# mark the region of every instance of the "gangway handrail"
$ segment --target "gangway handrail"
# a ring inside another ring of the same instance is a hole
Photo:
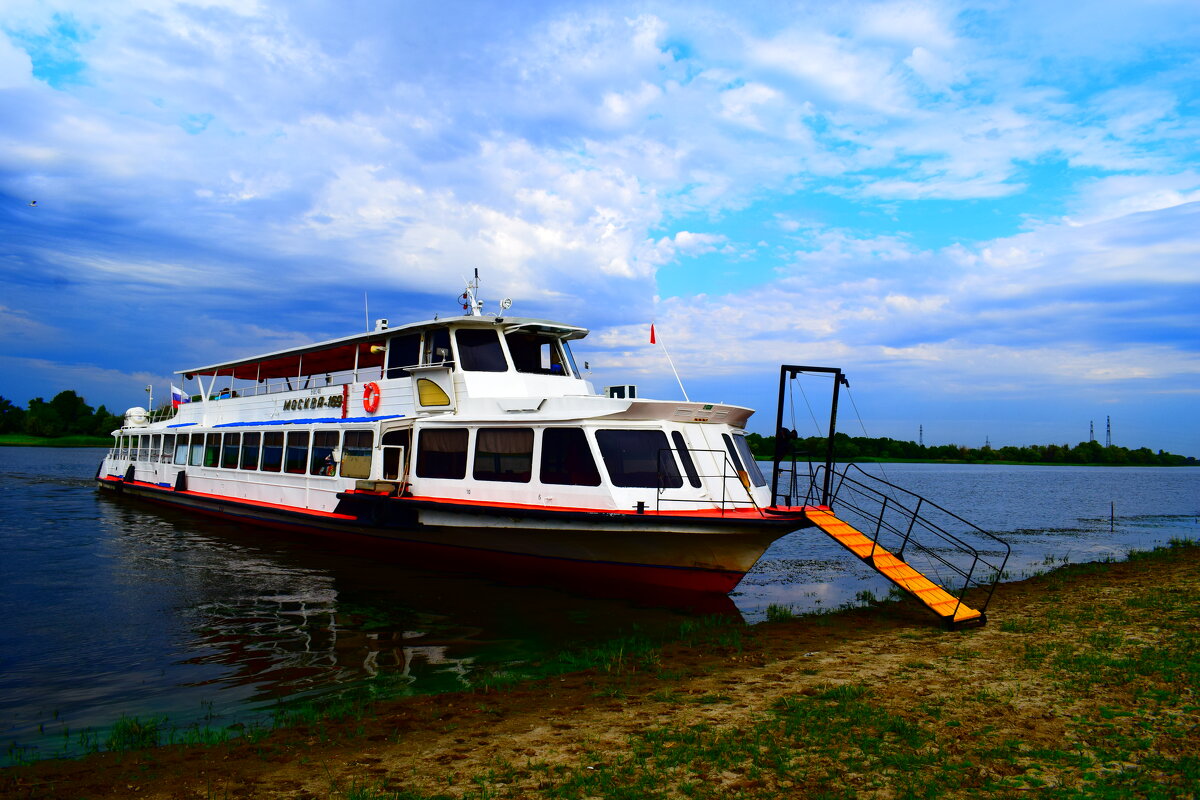
[[[840,473],[835,469],[826,475],[838,475],[837,486],[827,493],[831,510],[835,503],[850,509],[864,518],[875,520],[871,557],[880,546],[879,539],[883,531],[899,537],[902,543],[897,556],[903,558],[903,552],[911,545],[963,578],[965,583],[957,596],[960,606],[964,592],[973,585],[988,590],[979,611],[985,611],[1011,554],[1011,545],[994,534],[914,492],[866,472],[858,464],[845,464]],[[979,549],[938,525],[920,512],[924,505],[934,509],[1002,547],[1005,554],[997,565],[987,558]],[[931,547],[913,538],[913,533],[919,522],[921,529],[933,534],[952,547],[971,557],[970,568],[964,568],[943,557]],[[907,530],[903,531],[884,519],[889,501],[909,522]],[[880,504],[878,514],[873,514],[845,496],[854,492],[873,499]],[[820,465],[813,471],[806,504],[815,490],[825,495],[824,487],[830,483],[818,480],[826,465]],[[910,508],[890,494],[868,484],[869,480],[917,500],[915,507]],[[974,577],[980,563],[992,571],[993,577],[989,584]],[[851,468],[864,480],[850,476]]]

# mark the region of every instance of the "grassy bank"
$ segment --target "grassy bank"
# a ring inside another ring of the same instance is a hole
[[[3,771],[0,792],[9,797],[323,797],[356,800],[453,798],[918,797],[1193,798],[1200,789],[1200,641],[1200,547],[1184,543],[1122,562],[1075,565],[999,588],[985,628],[947,634],[908,600],[819,616],[787,618],[747,628],[712,627],[670,644],[629,641],[582,656],[578,671],[512,683],[501,673],[472,692],[366,703],[340,717],[299,714],[289,726],[252,741],[239,740],[198,748],[129,749],[71,762],[42,763]]]
[[[0,434],[0,446],[58,447],[89,447],[104,448],[111,447],[113,442],[112,437],[102,437],[78,435],[51,438],[30,436],[25,434]]]

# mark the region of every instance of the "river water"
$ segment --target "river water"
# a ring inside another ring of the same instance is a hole
[[[801,611],[834,608],[869,593],[886,596],[889,584],[820,533],[802,530],[778,541],[729,598],[711,598],[698,606],[650,596],[605,598],[592,592],[510,585],[485,579],[427,571],[328,542],[191,517],[171,509],[99,494],[92,483],[101,449],[4,448],[0,476],[0,729],[6,762],[77,753],[104,740],[104,731],[123,715],[157,719],[176,729],[263,722],[281,699],[325,694],[367,677],[384,675],[418,693],[466,687],[481,670],[536,661],[558,652],[630,633],[673,630],[691,614],[723,614],[757,623],[772,603]],[[867,469],[938,502],[1013,544],[1007,575],[1015,579],[1063,561],[1088,561],[1152,547],[1176,538],[1200,539],[1200,469],[1043,467],[888,464]]]

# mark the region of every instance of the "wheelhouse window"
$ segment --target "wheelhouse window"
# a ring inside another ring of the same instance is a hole
[[[540,479],[542,483],[549,484],[591,486],[600,486],[601,479],[584,431],[579,428],[548,428],[543,431],[541,456]]]
[[[310,474],[326,476],[333,476],[336,471],[336,462],[334,454],[337,448],[339,433],[335,431],[318,431],[313,434],[313,439],[310,460]]]
[[[261,469],[265,472],[280,472],[282,467],[283,459],[284,433],[280,432],[265,432],[263,436]]]
[[[418,441],[418,450],[416,472],[419,477],[461,479],[466,475],[468,432],[467,428],[434,428],[421,431]]]
[[[507,371],[507,364],[497,332],[493,329],[460,329],[455,332],[459,361],[463,371],[502,372]]]
[[[721,434],[736,469],[740,472],[744,471],[749,481],[755,486],[761,487],[766,485],[766,480],[758,466],[749,447],[744,435],[737,434],[732,437],[728,434]]]
[[[690,484],[694,488],[699,488],[701,485],[701,481],[687,445],[685,439],[680,431],[672,431],[671,437]]]
[[[431,365],[441,364],[452,361],[449,329],[444,327],[425,331],[423,340],[422,359],[422,364]]]
[[[478,480],[513,482],[529,482],[531,478],[534,434],[532,428],[482,428],[477,431],[473,470],[473,477]]]
[[[240,464],[240,468],[244,470],[257,470],[260,450],[261,434],[257,432],[250,432],[243,435]]]
[[[363,479],[370,477],[370,472],[373,443],[373,432],[368,430],[351,430],[345,432],[343,444],[341,463],[341,476]]]
[[[306,470],[310,436],[307,431],[288,431],[287,436],[287,442],[285,450],[284,471],[288,473],[299,474],[304,474]]]
[[[612,484],[621,487],[658,488],[678,488],[682,486],[682,481],[665,433],[660,430],[598,430],[595,435]]]
[[[516,370],[525,373],[556,375],[569,375],[565,360],[557,338],[543,334],[518,331],[506,334],[505,338]]]
[[[420,346],[421,338],[419,333],[399,336],[391,338],[388,345],[387,378],[394,378],[406,377],[410,373],[404,368],[420,364]]]
[[[223,441],[221,467],[229,469],[236,469],[238,465],[240,450],[240,441],[241,435],[238,433],[225,433]]]

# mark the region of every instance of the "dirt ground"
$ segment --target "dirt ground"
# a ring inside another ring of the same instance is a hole
[[[935,706],[947,709],[960,733],[947,729],[941,752],[948,759],[960,746],[954,736],[985,730],[998,741],[1019,741],[1026,752],[1058,747],[1078,734],[1070,721],[1103,716],[1112,699],[1069,690],[1031,655],[1092,634],[1097,610],[1173,592],[1195,598],[1200,588],[1200,547],[1189,547],[1166,559],[1143,559],[1057,573],[999,586],[985,628],[945,632],[927,612],[908,602],[758,625],[745,631],[739,644],[698,647],[668,645],[652,668],[606,670],[557,676],[505,690],[408,699],[383,703],[368,717],[280,730],[253,744],[241,741],[201,748],[162,748],[15,767],[0,772],[0,797],[172,798],[256,797],[260,798],[524,796],[545,794],[556,776],[589,769],[605,754],[629,752],[631,738],[653,729],[687,730],[705,722],[709,729],[743,730],[786,697],[811,696],[843,683],[870,687],[873,702],[900,715],[926,713]],[[1173,629],[1154,616],[1135,613],[1102,622],[1106,637],[1124,647],[1157,648]],[[1194,697],[1180,705],[1193,715],[1178,748],[1200,747]],[[1069,787],[1086,778],[1066,769],[1046,769],[1048,784]],[[727,797],[740,795],[737,774],[706,776],[716,790],[724,783]],[[984,758],[972,783],[984,786],[998,768]],[[496,764],[536,764],[538,769],[509,771],[497,779]],[[780,796],[806,796],[777,783],[770,789]],[[1015,770],[1029,768],[1015,756],[1005,761]],[[1195,632],[1197,623],[1189,618],[1173,622]],[[1185,784],[1168,796],[1189,796]]]

